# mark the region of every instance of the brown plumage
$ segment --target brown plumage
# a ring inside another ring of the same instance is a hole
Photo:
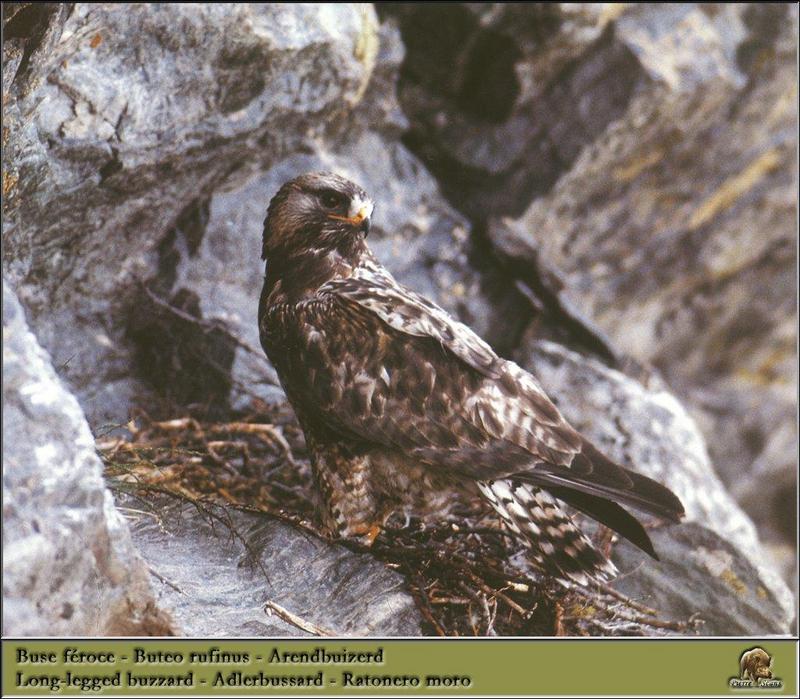
[[[532,560],[555,577],[586,583],[588,578],[606,579],[615,573],[614,567],[583,535],[558,501],[563,501],[614,529],[654,557],[653,547],[642,525],[620,505],[629,505],[667,520],[680,521],[683,506],[670,490],[609,460],[566,422],[534,377],[509,360],[500,359],[482,339],[435,304],[397,283],[372,255],[365,242],[373,205],[366,193],[350,181],[331,173],[312,173],[287,182],[272,199],[264,227],[263,256],[268,260],[259,309],[259,334],[306,435],[321,501],[321,523],[332,534],[372,541],[391,512],[398,510],[428,518],[441,518],[457,497],[484,497],[528,547]]]

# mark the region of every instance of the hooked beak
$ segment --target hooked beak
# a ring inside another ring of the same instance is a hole
[[[359,197],[355,197],[351,203],[348,212],[348,216],[341,216],[330,213],[329,218],[346,222],[358,228],[367,236],[370,226],[370,217],[373,210],[373,206],[372,202],[368,200],[364,200]]]

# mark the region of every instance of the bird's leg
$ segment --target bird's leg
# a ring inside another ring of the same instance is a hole
[[[386,517],[382,515],[382,508],[371,486],[371,465],[368,457],[363,455],[356,456],[341,447],[327,446],[323,448],[315,445],[313,465],[315,478],[322,502],[321,514],[324,526],[331,535],[355,540],[370,548],[382,529],[382,524]]]

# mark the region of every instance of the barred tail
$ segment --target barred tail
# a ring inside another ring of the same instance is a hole
[[[510,528],[519,535],[530,550],[530,557],[548,573],[563,580],[569,580],[585,585],[591,580],[604,582],[616,576],[618,572],[614,564],[598,551],[551,495],[535,486],[513,480],[495,480],[478,483],[479,489]]]

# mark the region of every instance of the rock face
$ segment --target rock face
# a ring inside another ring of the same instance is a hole
[[[341,546],[330,544],[282,523],[247,514],[212,511],[212,516],[201,515],[194,507],[165,507],[157,524],[152,517],[143,517],[131,526],[134,540],[155,573],[160,604],[170,608],[183,636],[307,636],[313,634],[266,612],[265,605],[270,601],[323,631],[340,636],[420,635],[420,615],[411,596],[405,591],[403,577],[367,555],[353,553]]]
[[[644,71],[629,46],[616,37],[614,21],[621,8],[601,3],[519,5],[498,3],[464,3],[452,8],[437,4],[394,3],[378,7],[380,13],[397,19],[409,52],[401,73],[398,97],[412,125],[404,140],[439,179],[448,197],[475,222],[497,215],[519,215],[534,197],[549,190],[587,144],[624,113],[626,105],[644,78]]]
[[[82,4],[49,6],[44,38],[29,26],[46,11],[33,4],[17,12],[5,26],[24,57],[4,82],[6,159],[10,165],[4,175],[4,267],[40,338],[95,423],[124,420],[133,397],[144,386],[131,371],[137,353],[127,334],[132,309],[139,306],[138,285],[171,270],[159,270],[159,246],[194,203],[203,201],[241,167],[263,170],[335,131],[365,89],[376,56],[377,26],[372,8],[352,5],[292,6],[247,4],[209,6]]]
[[[477,3],[451,8],[433,4],[401,4],[379,6],[380,13],[397,19],[409,52],[401,71],[399,98],[411,124],[404,140],[436,176],[449,199],[488,237],[492,252],[503,258],[510,273],[538,291],[556,292],[559,307],[588,322],[602,337],[607,360],[609,347],[657,368],[698,419],[721,477],[765,533],[774,552],[784,549],[783,564],[794,568],[797,434],[795,425],[796,265],[796,57],[797,9],[782,5],[642,4],[525,5]],[[548,320],[564,327],[563,312]]]
[[[775,590],[766,585],[756,563],[759,559],[744,555],[725,538],[696,522],[650,532],[660,559],[657,563],[632,546],[625,544],[615,549],[614,561],[620,570],[626,572],[614,586],[618,591],[672,619],[692,620],[696,628],[681,633],[689,636],[697,634],[711,636],[762,635],[789,632],[791,615],[791,595],[786,587],[776,598]]]
[[[36,6],[22,9],[7,23],[31,60],[21,62],[8,81],[6,204],[4,268],[29,314],[37,335],[78,395],[93,424],[125,421],[135,398],[152,401],[155,394],[180,403],[227,401],[232,388],[235,405],[244,385],[254,384],[256,395],[270,399],[270,370],[262,357],[252,358],[231,335],[257,346],[254,318],[264,264],[257,257],[266,204],[283,181],[311,169],[335,169],[353,177],[379,196],[374,240],[394,271],[491,336],[506,338],[508,323],[497,323],[481,288],[486,282],[466,264],[469,224],[440,197],[434,180],[398,141],[405,122],[394,97],[394,78],[403,54],[396,29],[387,26],[380,35],[370,6],[342,5],[313,6],[227,5],[198,9],[178,5],[142,6],[133,13],[118,5],[75,5],[71,11],[60,9],[45,18],[48,41],[24,34]],[[174,307],[200,319],[207,313],[222,323],[219,332],[200,332],[143,292],[143,284]]]
[[[538,258],[559,271],[564,294],[618,346],[641,362],[655,366],[690,408],[708,440],[711,456],[725,482],[773,543],[794,542],[796,486],[795,274],[796,172],[793,165],[797,142],[795,10],[784,6],[727,8],[715,14],[706,8],[655,11],[641,7],[616,20],[617,34],[633,48],[650,80],[628,103],[625,113],[588,146],[550,192],[538,198],[496,243],[502,248],[514,237],[533,247]],[[699,44],[707,59],[693,64],[685,53]]]
[[[708,537],[717,540],[714,551],[724,545],[726,566],[718,570],[702,566],[686,576],[706,580],[703,589],[718,588],[720,575],[734,565],[739,570],[746,570],[751,596],[746,603],[761,610],[757,623],[749,628],[749,633],[758,633],[755,629],[781,628],[787,631],[794,614],[793,595],[770,564],[752,522],[733,499],[713,469],[702,436],[691,417],[657,377],[650,377],[646,385],[553,343],[541,341],[534,344],[524,366],[541,379],[542,385],[569,421],[615,461],[668,485],[680,498],[686,511],[685,524],[666,528],[659,538],[665,542],[667,560],[658,544],[656,548],[663,562],[644,561],[641,571],[629,562],[643,560],[629,544],[621,547],[624,554],[621,580],[634,579],[636,583],[619,589],[631,590],[633,598],[649,603],[648,598],[659,601],[654,606],[672,619],[687,618],[695,613],[715,618],[710,627],[700,629],[704,635],[731,634],[739,623],[747,625],[747,615],[738,617],[736,591],[723,586],[711,604],[692,595],[676,597],[653,584],[659,575],[671,580],[664,586],[682,590],[686,584],[683,573],[672,567],[692,558],[700,548],[709,549]],[[690,599],[697,605],[691,610]]]
[[[260,402],[285,400],[258,345],[255,317],[264,264],[258,257],[266,202],[285,180],[311,169],[333,169],[360,182],[377,199],[370,245],[396,275],[470,324],[499,351],[535,371],[570,419],[618,459],[668,483],[681,496],[695,525],[663,531],[664,563],[626,578],[630,595],[657,600],[672,619],[713,607],[708,634],[785,632],[794,607],[763,549],[783,550],[785,567],[793,566],[795,543],[795,291],[796,9],[791,6],[441,3],[365,5],[16,3],[3,9],[3,269],[32,329],[77,401],[60,385],[11,300],[11,412],[3,431],[14,436],[6,464],[15,523],[30,548],[13,548],[11,618],[16,625],[41,596],[42,577],[27,578],[45,558],[22,469],[47,466],[73,487],[56,490],[37,470],[33,478],[47,518],[87,507],[81,535],[104,530],[110,550],[74,561],[66,607],[46,612],[58,629],[89,623],[98,600],[84,595],[83,580],[114,546],[130,547],[127,531],[102,488],[79,403],[97,434],[107,423],[124,424],[135,407],[152,414],[201,409],[215,420]],[[299,634],[261,609],[267,599],[340,633],[418,633],[419,623],[397,578],[371,560],[248,516],[236,521],[263,566],[279,569],[272,589],[253,587],[254,572],[238,567],[244,555],[186,513],[174,515],[170,539],[145,520],[135,523],[134,538],[157,573],[190,595],[156,579],[161,601],[175,610],[176,633]],[[150,627],[145,577],[113,564],[109,614],[92,633]],[[45,371],[59,399],[30,408],[67,414],[66,428],[54,419],[27,420],[20,407],[34,399],[20,391],[34,369]],[[320,597],[339,576],[376,582],[376,608],[365,610],[348,595]],[[688,578],[717,596],[658,598],[663,586],[685,586]],[[199,561],[208,562],[203,590],[191,579]],[[282,549],[321,565],[293,567]],[[754,518],[767,548],[725,487]],[[619,559],[635,567],[638,560],[622,545]],[[94,476],[64,464],[87,461]],[[131,589],[128,620],[118,610]]]
[[[57,377],[48,358],[26,326],[23,310],[4,280],[3,299],[3,634],[16,636],[171,635],[172,621],[156,606],[145,566],[131,541],[129,530],[103,483],[100,461],[94,451],[94,441],[79,405]]]

